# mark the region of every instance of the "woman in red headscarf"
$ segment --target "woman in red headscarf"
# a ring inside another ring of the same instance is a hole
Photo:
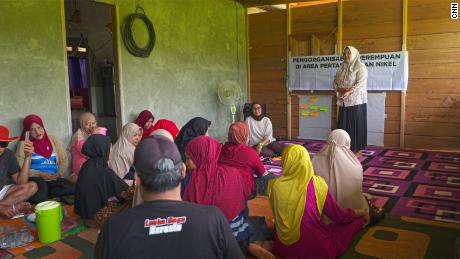
[[[39,116],[32,114],[24,118],[22,135],[16,151],[16,156],[18,160],[19,164],[23,164],[24,156],[23,150],[27,132],[29,132],[29,137],[34,146],[34,151],[32,155],[30,179],[36,182],[39,188],[37,193],[30,199],[34,204],[48,199],[48,197],[58,197],[70,195],[74,193],[74,184],[62,177],[67,169],[68,163],[66,154],[59,139],[51,135],[47,135],[43,122]]]
[[[179,132],[179,130],[174,122],[170,120],[165,119],[161,119],[156,122],[156,123],[152,128],[151,133],[152,133],[158,129],[162,129],[168,131],[175,140]]]
[[[198,136],[190,141],[186,147],[186,163],[191,172],[190,180],[184,191],[183,200],[206,205],[213,205],[221,209],[221,210],[229,222],[237,241],[243,242],[249,238],[250,232],[249,227],[243,215],[243,211],[245,208],[245,196],[246,196],[243,179],[240,174],[236,169],[224,165],[218,164],[218,159],[221,152],[222,145],[213,138],[206,136]]]
[[[228,142],[223,146],[221,155],[219,159],[219,163],[232,167],[233,167],[239,171],[243,178],[245,183],[246,192],[249,196],[249,199],[254,198],[257,194],[266,195],[266,191],[268,180],[275,178],[277,177],[265,171],[265,168],[256,151],[252,148],[248,146],[249,138],[249,129],[246,122],[236,122],[229,127],[228,138]],[[254,181],[254,174],[258,176]]]
[[[143,110],[138,116],[135,121],[135,123],[143,129],[143,134],[142,139],[144,139],[149,136],[154,131],[153,126],[152,126],[155,119],[153,115],[150,111],[146,110]]]

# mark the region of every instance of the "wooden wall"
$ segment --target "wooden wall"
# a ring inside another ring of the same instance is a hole
[[[402,48],[402,17],[403,9],[402,0],[374,0],[372,1],[362,0],[343,1],[343,46],[351,45],[356,47],[362,53],[381,52],[400,51]],[[401,92],[387,92],[386,99],[386,112],[384,146],[399,146],[400,120]]]
[[[267,12],[262,15],[249,15],[249,52],[250,74],[250,97],[251,101],[257,101],[267,105],[267,113],[271,119],[274,127],[274,136],[287,136],[286,117],[286,85],[285,81],[286,71],[286,15],[284,10]]]
[[[409,0],[408,17],[409,86],[406,99],[405,146],[409,148],[444,149],[460,149],[460,21],[450,20],[450,0]],[[269,99],[263,99],[274,122],[276,135],[286,135],[286,119],[285,82],[272,79],[281,79],[285,76],[286,36],[281,33],[286,32],[286,11],[271,12],[249,15],[249,51],[251,74],[251,96],[252,101],[265,96]],[[401,50],[402,38],[402,0],[350,0],[343,2],[343,46],[352,45],[358,48],[361,53],[396,51]],[[336,3],[290,9],[292,31],[290,39],[290,47],[293,55],[313,55],[332,54],[334,50],[337,15]],[[399,146],[401,92],[387,92],[385,132],[385,146]],[[292,98],[292,137],[298,136],[298,101],[295,94]],[[269,37],[271,49],[257,43]],[[276,25],[266,21],[275,21],[275,16],[281,23]],[[270,75],[265,77],[261,70]],[[269,84],[260,83],[270,80]],[[281,59],[278,65],[273,63]]]
[[[450,3],[453,1],[443,0],[432,1],[428,0],[409,0],[408,27],[409,73],[409,87],[407,96],[406,121],[406,146],[417,148],[445,148],[460,149],[460,20],[450,20]]]
[[[291,30],[290,47],[292,56],[325,55],[329,55],[334,54],[335,48],[335,36],[337,25],[337,11],[336,3],[330,3],[326,4],[295,8],[291,9]],[[296,138],[299,134],[299,100],[297,95],[311,93],[308,91],[295,91],[291,98],[292,102],[292,136]],[[331,125],[335,128],[336,120],[336,106],[333,104]],[[318,91],[314,94],[321,95],[333,95],[333,91]]]

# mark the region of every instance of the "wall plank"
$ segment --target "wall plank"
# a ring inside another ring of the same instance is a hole
[[[406,122],[427,122],[450,123],[460,123],[460,109],[456,109],[439,107],[428,108],[424,107],[408,107],[406,110]]]
[[[458,151],[460,146],[460,138],[456,137],[440,137],[426,136],[422,136],[406,135],[405,140],[408,147],[412,148],[433,150],[434,149],[447,150],[451,150]]]
[[[408,50],[427,49],[437,49],[454,48],[459,47],[460,37],[460,32],[456,32],[442,33],[436,33],[421,35],[408,35]]]
[[[447,80],[438,78],[430,79],[420,79],[410,78],[409,81],[408,93],[413,94],[459,94],[460,92],[460,79],[451,79]]]
[[[458,32],[460,24],[459,20],[452,20],[449,15],[450,13],[449,11],[444,19],[435,19],[413,20],[409,19],[408,26],[408,35],[422,35],[440,33],[447,33]],[[410,18],[410,10],[409,12],[409,16]]]
[[[460,108],[460,93],[456,94],[439,94],[435,93],[433,94],[408,94],[406,101],[406,104],[408,108],[412,107],[417,108],[423,108],[421,107],[430,108],[434,108],[438,107],[445,108],[456,108],[456,109]]]
[[[431,121],[427,122],[420,122],[406,121],[406,134],[410,135],[421,136],[427,136],[442,137],[446,136],[453,137],[460,137],[460,124],[456,123],[435,122]]]
[[[402,40],[400,36],[395,37],[378,38],[358,39],[348,39],[344,40],[343,46],[351,45],[359,49],[360,53],[386,52],[400,51],[401,49]]]
[[[399,133],[397,134],[392,133],[394,134],[385,133],[384,136],[384,146],[387,147],[399,147],[399,143],[400,137]]]
[[[410,65],[415,64],[428,64],[439,63],[443,64],[452,63],[460,63],[460,48],[447,48],[443,49],[436,49],[414,50],[410,51],[410,55],[409,62]],[[460,42],[459,45],[460,47]]]
[[[410,75],[411,78],[426,78],[449,79],[456,79],[460,78],[460,63],[434,63],[430,64],[413,64],[409,65]]]

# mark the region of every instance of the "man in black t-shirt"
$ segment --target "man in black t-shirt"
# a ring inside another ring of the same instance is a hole
[[[26,140],[24,146],[24,153],[25,157],[22,169],[19,166],[16,158],[13,152],[7,148],[9,143],[16,140],[18,137],[9,137],[9,129],[1,125],[0,126],[0,217],[5,218],[10,218],[21,212],[21,210],[31,205],[23,202],[29,199],[32,195],[36,193],[38,188],[36,183],[32,182],[28,182],[30,171],[31,156],[34,149],[32,142]]]
[[[121,214],[111,216],[106,222],[97,240],[94,257],[99,258],[226,258],[244,258],[229,226],[228,221],[218,208],[211,206],[205,206],[182,201],[180,194],[180,181],[185,175],[185,166],[182,162],[181,157],[175,144],[164,136],[152,136],[143,140],[136,149],[134,157],[135,177],[135,182],[141,193],[144,203]]]

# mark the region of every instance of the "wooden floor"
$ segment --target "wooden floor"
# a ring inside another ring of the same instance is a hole
[[[273,214],[271,209],[270,206],[269,201],[267,196],[259,196],[256,198],[248,201],[248,205],[250,213],[250,216],[261,216],[265,217],[267,226],[271,229],[273,230],[274,228]]]

